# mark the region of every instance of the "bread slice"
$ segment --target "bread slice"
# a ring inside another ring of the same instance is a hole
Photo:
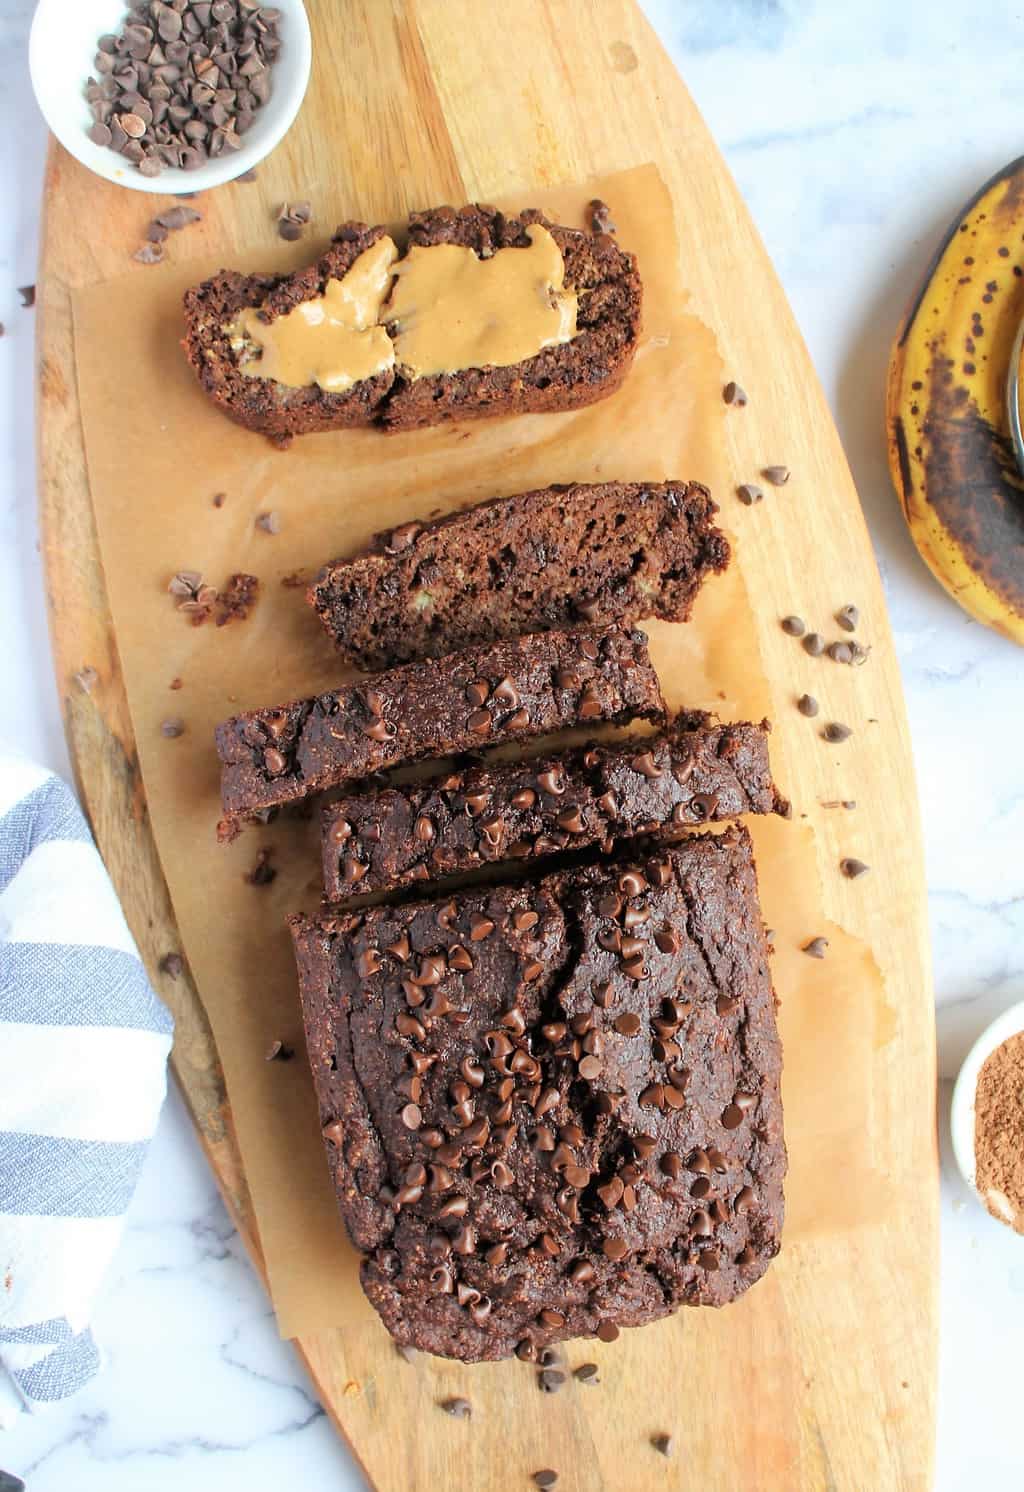
[[[307,1042],[328,1161],[344,1224],[365,1256],[360,1277],[370,1300],[397,1341],[463,1362],[537,1356],[552,1342],[645,1324],[686,1305],[725,1306],[759,1280],[780,1248],[786,1161],[780,1088],[781,1050],[750,840],[743,829],[695,837],[640,864],[621,861],[557,873],[541,881],[462,891],[447,899],[291,919]]]
[[[186,356],[206,393],[222,412],[239,424],[286,444],[295,435],[370,424],[395,380],[391,369],[340,393],[325,391],[318,386],[294,387],[243,373],[226,330],[243,309],[264,306],[271,320],[323,294],[328,280],[342,278],[359,256],[385,233],[384,228],[349,222],[338,229],[327,250],[315,264],[293,275],[244,275],[226,269],[184,293],[186,332],[183,344]]]
[[[551,223],[540,211],[527,210],[511,218],[487,206],[473,205],[457,209],[443,207],[409,216],[409,240],[412,245],[458,244],[486,257],[498,249],[528,246],[527,228],[534,223],[548,229],[561,250],[565,267],[565,288],[580,294],[576,335],[569,343],[544,349],[532,358],[508,367],[491,367],[410,380],[400,372],[380,414],[387,427],[405,429],[482,416],[565,411],[594,403],[618,389],[631,363],[641,329],[642,287],[634,256],[622,250],[611,235],[585,233]]]
[[[747,813],[783,812],[787,806],[773,784],[768,756],[768,722],[720,724],[704,713],[680,714],[664,733],[620,743],[593,744],[527,761],[473,765],[428,781],[370,789],[338,799],[322,810],[324,896],[330,901],[417,885],[509,860],[534,863],[561,851],[600,846],[607,850],[614,842],[639,836],[678,837],[694,825],[725,820]]]
[[[364,668],[378,668],[415,657],[437,656],[469,644],[582,622],[627,623],[649,617],[684,622],[707,575],[724,572],[731,556],[728,541],[712,521],[718,510],[707,489],[695,482],[613,482],[549,487],[487,502],[427,524],[409,523],[376,536],[369,551],[325,565],[307,596],[343,657]]]
[[[271,320],[324,293],[326,281],[342,277],[360,254],[388,230],[350,222],[338,228],[326,253],[312,266],[293,275],[244,275],[226,269],[184,294],[185,353],[209,398],[234,421],[285,445],[295,435],[372,424],[409,428],[480,416],[574,409],[607,396],[622,382],[635,351],[640,331],[642,288],[634,256],[620,249],[611,235],[587,233],[552,224],[534,209],[510,218],[492,208],[476,205],[458,209],[443,207],[411,216],[407,235],[414,245],[461,244],[486,257],[497,248],[529,246],[528,227],[536,223],[549,229],[563,254],[566,288],[580,293],[576,336],[566,345],[549,348],[514,366],[469,369],[453,375],[410,379],[397,368],[358,383],[344,393],[329,393],[315,385],[296,388],[243,373],[226,329],[243,308],[264,306]]]
[[[216,745],[222,764],[222,803],[229,821],[407,762],[435,758],[596,722],[626,723],[634,719],[663,720],[665,707],[643,634],[610,628],[539,634],[468,650],[443,659],[409,664],[310,699],[234,716],[216,728]]]

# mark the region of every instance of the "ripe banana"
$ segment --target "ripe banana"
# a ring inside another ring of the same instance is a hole
[[[887,395],[887,431],[891,474],[915,545],[937,578],[965,610],[982,622],[1024,646],[1024,478],[1018,468],[1009,435],[1006,405],[1006,378],[1015,336],[1024,313],[1024,156],[994,176],[960,214],[947,233],[906,316],[891,355]]]

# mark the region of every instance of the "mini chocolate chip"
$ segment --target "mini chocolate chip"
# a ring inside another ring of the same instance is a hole
[[[592,199],[588,205],[591,232],[595,234],[614,234],[616,230],[616,225],[611,216],[609,206],[602,199]]]
[[[599,717],[602,713],[602,705],[595,685],[592,681],[587,683],[583,691],[578,708],[578,715],[581,720],[587,720]]]
[[[36,295],[36,289],[35,285],[29,285],[18,287],[18,293],[21,299],[22,308],[31,308],[35,305]]]
[[[857,878],[868,872],[870,867],[859,859],[847,857],[840,860],[840,868],[844,876],[851,879]]]
[[[790,480],[790,469],[783,465],[772,465],[762,469],[761,475],[773,486],[783,486]]]
[[[531,808],[536,804],[536,795],[532,789],[526,788],[518,791],[511,797],[511,806],[517,809],[523,810]]]
[[[815,697],[805,693],[798,698],[797,706],[801,714],[809,718],[815,717],[819,712],[819,704]]]
[[[159,970],[175,980],[180,977],[184,967],[183,959],[177,952],[169,952],[160,959],[158,966]]]
[[[579,1365],[573,1372],[574,1378],[579,1382],[585,1384],[596,1384],[600,1382],[598,1365],[591,1362]]]
[[[281,523],[280,516],[274,509],[259,514],[256,519],[256,527],[269,535],[277,535],[281,530]]]
[[[712,817],[718,806],[719,799],[717,792],[709,794],[695,793],[691,800],[691,810],[697,822],[705,822]]]
[[[726,404],[741,407],[747,404],[748,400],[746,393],[740,385],[734,381],[728,381],[723,390],[723,399]]]
[[[802,951],[813,958],[822,959],[826,956],[826,951],[829,945],[829,940],[821,936],[816,936],[803,946]]]
[[[162,736],[170,739],[177,738],[184,734],[185,730],[185,722],[179,717],[173,717],[163,720],[160,728]]]
[[[598,1326],[597,1335],[600,1340],[606,1343],[611,1343],[617,1340],[619,1336],[619,1329],[613,1322],[605,1321]]]
[[[533,1480],[536,1486],[543,1489],[549,1489],[555,1486],[558,1481],[558,1472],[550,1467],[536,1471],[533,1475]]]
[[[633,770],[646,778],[653,779],[660,778],[663,774],[663,769],[658,766],[651,751],[646,751],[633,758],[630,765]]]
[[[811,656],[817,657],[823,653],[825,646],[824,638],[818,633],[813,632],[807,634],[803,639],[802,645],[807,653]]]
[[[651,1437],[651,1445],[661,1454],[667,1458],[672,1456],[674,1452],[674,1442],[671,1435],[664,1433],[660,1433]]]
[[[751,483],[742,483],[736,489],[739,500],[746,506],[751,506],[763,500],[763,490],[759,485]]]
[[[790,615],[783,618],[780,625],[785,633],[790,636],[797,638],[802,637],[806,631],[806,625],[801,617],[794,615]]]
[[[472,1413],[472,1406],[466,1398],[454,1397],[442,1401],[439,1407],[452,1417],[461,1418],[470,1418]]]
[[[411,1102],[403,1107],[400,1114],[401,1121],[406,1128],[414,1131],[419,1129],[422,1124],[422,1113],[418,1104]]]
[[[840,743],[846,741],[852,734],[851,728],[839,722],[829,722],[822,731],[823,738],[832,743]]]
[[[835,615],[835,619],[842,628],[849,632],[855,631],[859,621],[859,610],[854,604],[847,604],[839,609]]]
[[[843,664],[849,664],[852,660],[853,655],[850,645],[844,642],[838,641],[830,644],[827,649],[828,655],[833,661]]]
[[[560,796],[565,792],[566,786],[564,777],[560,769],[546,769],[537,775],[537,784],[540,789],[551,796]]]
[[[465,697],[468,703],[476,707],[482,706],[490,695],[490,684],[482,679],[471,682],[465,690]]]
[[[739,1106],[734,1103],[726,1107],[721,1116],[721,1122],[724,1128],[728,1130],[733,1130],[739,1127],[743,1119],[743,1114]]]
[[[491,717],[485,709],[478,709],[471,713],[466,722],[467,728],[477,735],[487,735],[491,729]]]
[[[639,1017],[633,1013],[623,1013],[613,1023],[614,1029],[623,1036],[632,1037],[640,1031],[642,1023]]]
[[[613,1262],[620,1262],[629,1252],[629,1247],[623,1238],[613,1236],[605,1239],[602,1245],[602,1250],[605,1256]]]
[[[278,871],[270,864],[273,853],[273,848],[263,848],[258,852],[252,869],[244,874],[243,880],[254,886],[265,886],[271,884],[276,877]]]
[[[543,1393],[554,1393],[559,1391],[566,1381],[566,1374],[557,1368],[548,1368],[542,1370],[538,1375],[538,1386]]]
[[[851,640],[849,646],[851,653],[850,664],[856,668],[866,663],[870,653],[870,649],[865,647],[855,640]]]
[[[362,725],[363,733],[373,740],[381,743],[393,739],[396,734],[396,728],[394,724],[382,718],[376,718]]]

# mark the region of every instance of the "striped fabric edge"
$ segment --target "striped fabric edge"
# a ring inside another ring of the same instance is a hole
[[[0,1124],[4,1132],[88,1142],[99,1136],[105,1142],[129,1143],[150,1139],[166,1092],[166,1063],[170,1045],[170,1034],[118,1027],[40,1026],[24,1023],[0,1023]],[[84,1085],[73,1077],[77,1070],[96,1074],[96,1080]],[[5,1166],[8,1157],[0,1150]]]
[[[32,851],[0,895],[0,935],[11,942],[29,942],[112,947],[135,955],[136,949],[119,902],[97,850],[92,843],[62,840],[42,843]],[[77,897],[68,893],[78,885],[87,893]]]
[[[0,893],[4,890],[29,854],[40,844],[51,842],[75,842],[91,844],[91,835],[77,802],[61,780],[52,775],[0,814]]]
[[[159,1033],[171,1037],[174,1019],[155,994],[137,954],[115,948],[58,943],[19,942],[0,945],[0,1022],[20,1022],[46,1028],[64,1026],[110,1028]],[[87,965],[89,977],[84,981],[82,971]]]
[[[131,1200],[148,1146],[146,1141],[127,1143],[75,1140],[1,1130],[0,1152],[5,1162],[0,1174],[0,1225],[3,1215],[75,1218],[102,1218],[123,1214]]]
[[[86,1327],[69,1341],[20,1366],[17,1360],[21,1349],[12,1349],[5,1353],[7,1368],[17,1388],[30,1406],[58,1401],[76,1393],[96,1375],[101,1366],[101,1358],[90,1329]]]
[[[0,739],[0,816],[4,815],[13,806],[28,796],[44,783],[51,781],[58,783],[72,796],[64,781],[49,769],[15,751],[4,741]]]
[[[92,1307],[124,1232],[124,1220],[118,1216],[95,1218],[69,1218],[58,1216],[16,1216],[8,1214],[0,1217],[0,1282],[10,1278],[13,1287],[10,1291],[0,1288],[0,1329],[15,1331],[63,1317],[68,1320],[73,1334],[89,1324]],[[73,1277],[68,1278],[68,1260],[74,1260]],[[0,1338],[0,1359],[7,1354]]]

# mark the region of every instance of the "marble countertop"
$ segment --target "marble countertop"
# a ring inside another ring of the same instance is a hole
[[[1006,0],[986,6],[985,25],[954,0],[852,0],[646,0],[644,6],[706,115],[769,248],[826,389],[858,483],[884,579],[909,707],[926,837],[941,1073],[951,1078],[972,1039],[995,1012],[1024,996],[1024,760],[1015,745],[1024,722],[1024,654],[963,615],[930,577],[910,541],[887,476],[882,421],[884,375],[892,331],[937,237],[978,184],[1020,151],[1019,14]],[[171,1095],[94,1326],[110,1358],[106,1372],[75,1401],[44,1416],[25,1417],[0,1440],[0,1464],[26,1478],[30,1492],[158,1492],[163,1488],[258,1492],[285,1484],[345,1489],[363,1486],[287,1345],[279,1342],[267,1301],[231,1228],[183,1108]],[[35,280],[45,132],[31,97],[25,61],[31,0],[8,0],[0,9],[0,84],[4,99],[5,151],[0,152],[0,322],[0,590],[5,596],[5,663],[0,675],[0,733],[66,774],[68,765],[51,671],[36,526],[32,400],[33,312],[21,308],[17,288]],[[1024,1457],[1019,1444],[1019,1344],[1024,1338],[1024,1243],[981,1211],[958,1182],[947,1144],[948,1080],[942,1084],[942,1328],[937,1487],[1024,1485]]]

